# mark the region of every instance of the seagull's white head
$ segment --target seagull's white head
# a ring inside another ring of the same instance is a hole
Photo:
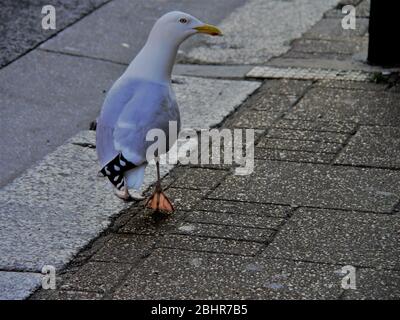
[[[222,32],[217,27],[205,23],[187,13],[177,11],[173,11],[166,14],[157,20],[148,38],[154,41],[166,40],[178,46],[189,37],[195,34],[200,33],[216,36],[222,35]]]
[[[192,16],[182,12],[174,11],[166,14],[157,20],[150,33],[147,41],[145,45],[130,65],[127,72],[133,77],[159,82],[170,81],[172,71],[178,49],[182,42],[191,36],[200,33],[207,34],[215,36],[223,34],[217,27],[207,24]]]

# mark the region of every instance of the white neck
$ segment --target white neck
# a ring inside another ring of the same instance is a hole
[[[126,74],[133,77],[148,80],[155,82],[170,83],[172,71],[175,61],[179,45],[170,41],[166,41],[166,39],[156,39],[153,37],[149,37],[148,41],[136,57],[131,63],[127,69]]]

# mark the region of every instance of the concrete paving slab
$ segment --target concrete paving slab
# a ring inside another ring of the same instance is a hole
[[[291,218],[278,233],[272,242],[261,255],[265,258],[279,258],[324,263],[370,267],[400,270],[400,236],[398,232],[400,225],[400,220],[390,215],[378,215],[370,213],[350,212],[300,208]]]
[[[71,0],[69,1],[57,0],[50,2],[56,9],[56,30],[43,30],[40,21],[45,16],[41,14],[42,7],[50,3],[44,0],[23,2],[23,4],[12,0],[3,0],[1,4],[0,20],[2,24],[0,28],[2,35],[0,42],[1,51],[0,54],[0,66],[5,65],[36,46],[64,28],[78,20],[109,0],[95,0],[87,1]]]
[[[326,54],[341,55],[352,55],[355,53],[364,51],[367,47],[368,39],[366,38],[354,38],[349,41],[342,40],[342,41],[315,40],[309,39],[303,39],[295,40],[292,44],[290,52],[294,54],[287,56],[289,57],[296,57],[296,52],[305,53],[318,53],[320,57]]]
[[[206,39],[205,44],[203,46],[190,50],[186,56],[186,61],[199,63],[248,64],[263,64],[273,56],[281,55],[289,49],[289,42],[294,39],[299,37],[316,22],[321,18],[324,12],[334,6],[338,2],[335,0],[324,1],[302,0],[296,0],[293,2],[266,0],[252,0],[234,12],[219,25],[225,36],[220,39]]]
[[[367,92],[359,90],[329,89],[323,88],[314,88],[298,103],[291,113],[284,116],[289,119],[304,119],[308,120],[319,119],[325,121],[348,121],[355,122],[360,124],[377,125],[397,126],[400,120],[400,100],[398,95],[394,93],[380,92]]]
[[[342,145],[337,143],[323,142],[296,140],[273,139],[273,138],[264,137],[260,139],[256,147],[263,148],[272,149],[279,150],[279,149],[295,151],[302,151],[320,153],[335,153],[339,151],[342,147]]]
[[[356,290],[346,290],[343,295],[342,299],[347,300],[400,300],[400,272],[390,271],[375,269],[356,269]]]
[[[16,272],[0,271],[0,300],[21,300],[26,298],[35,290],[41,285],[42,278],[42,274],[38,273]]]
[[[275,120],[279,118],[283,114],[281,113],[266,111],[260,111],[248,109],[243,109],[240,116],[230,119],[224,124],[225,127],[232,128],[240,128],[263,129],[267,129],[271,127]]]
[[[274,233],[273,229],[247,228],[239,226],[223,225],[216,224],[194,223],[184,221],[179,223],[171,228],[170,233],[175,234],[209,237],[213,238],[230,239],[242,241],[250,241],[264,243],[269,240]]]
[[[244,100],[260,86],[260,82],[246,81],[216,80],[190,77],[174,77],[179,81],[174,86],[181,112],[182,127],[194,129],[206,129],[214,126],[221,122],[226,116],[240,106]]]
[[[321,54],[314,55],[310,54],[305,54],[302,58],[299,52],[294,52],[295,57],[289,57],[287,53],[284,57],[282,57],[271,59],[268,63],[268,65],[278,67],[287,67],[310,68],[317,68],[339,70],[341,71],[346,70],[350,70],[370,72],[378,72],[396,70],[396,68],[387,68],[387,69],[375,66],[368,65],[365,61],[361,61],[357,60],[352,56],[345,55],[341,57],[337,54],[330,57],[326,56],[321,56]],[[367,52],[363,52],[363,54]]]
[[[43,52],[35,50],[1,70],[0,75],[0,104],[2,112],[0,119],[1,152],[0,157],[0,186],[3,186],[22,173],[26,168],[31,166],[61,145],[68,139],[80,131],[89,129],[89,125],[98,115],[105,96],[105,92],[119,76],[122,72],[122,67],[114,64],[88,59]]]
[[[386,90],[388,85],[383,83],[364,82],[344,81],[321,80],[317,81],[314,85],[315,87],[334,88],[343,89],[354,90],[377,91],[382,91]]]
[[[368,31],[369,19],[362,18],[356,19],[356,29],[344,29],[342,26],[342,18],[332,19],[323,19],[319,21],[309,30],[303,35],[304,39],[332,40],[337,41],[344,40],[348,40],[352,41],[356,38],[364,36]]]
[[[178,249],[192,251],[214,252],[217,253],[231,254],[245,256],[253,256],[260,252],[264,245],[258,242],[240,241],[229,239],[225,239],[201,237],[181,235],[166,235],[158,241],[157,246],[159,248],[174,249]]]
[[[173,71],[173,74],[178,75],[200,77],[208,78],[227,79],[236,79],[236,80],[245,78],[245,75],[251,70],[252,66],[246,66],[234,65],[236,66],[228,65],[207,65],[185,64],[176,64]]]
[[[58,300],[62,301],[71,300],[103,300],[103,295],[99,293],[95,292],[74,291],[52,290],[48,290],[46,291],[43,290],[35,292],[33,296],[29,297],[30,300]]]
[[[386,168],[400,168],[400,129],[396,127],[379,127],[375,126],[371,127],[366,127],[362,126],[352,138],[349,143],[341,153],[339,157],[335,162],[339,164],[371,166]]]
[[[106,262],[127,263],[133,263],[137,262],[142,258],[148,255],[151,251],[155,245],[156,241],[153,237],[132,235],[112,235],[102,248],[92,256],[91,260],[94,261]]]
[[[275,128],[290,130],[303,130],[318,131],[327,132],[346,133],[350,134],[356,131],[356,124],[347,122],[327,121],[321,121],[317,120],[313,121],[293,120],[285,119],[281,119],[272,125]]]
[[[234,176],[229,177],[206,197],[214,199],[251,201],[255,202],[310,206],[324,208],[333,208],[372,211],[380,213],[390,213],[400,197],[400,172],[380,169],[369,169],[342,167],[334,167],[323,165],[273,161],[256,161],[254,173],[249,176],[238,177]]]
[[[83,291],[96,292],[101,294],[108,291],[132,269],[132,265],[120,263],[96,262],[89,262],[73,273],[65,273],[60,281],[60,289],[64,291]]]
[[[181,10],[194,15],[208,23],[216,24],[230,12],[245,2],[244,0],[220,1],[205,0],[200,3],[196,0],[182,1],[174,0],[161,3],[157,0],[140,0],[136,1],[126,0],[114,0],[59,34],[42,45],[44,49],[110,60],[126,64],[130,63],[144,44],[151,29],[156,20],[163,14],[173,10]],[[186,43],[183,48],[190,48],[201,42],[203,37],[199,36]]]
[[[273,218],[265,216],[245,215],[228,213],[216,212],[197,211],[193,211],[186,214],[184,220],[188,222],[200,223],[215,224],[235,226],[239,226],[253,228],[260,228],[277,229],[281,226],[284,221],[283,219]]]
[[[307,89],[311,87],[312,81],[303,80],[281,79],[269,79],[264,81],[263,85],[259,90],[266,93],[264,94],[285,95],[294,96],[299,97],[303,95]]]
[[[283,129],[273,128],[267,132],[266,138],[284,139],[291,140],[298,140],[328,143],[342,144],[348,139],[349,135],[344,133],[333,132],[323,131],[295,130],[287,130]]]
[[[286,218],[291,210],[290,206],[271,205],[254,202],[247,202],[231,201],[217,200],[205,199],[193,207],[197,210],[211,211],[225,213],[231,213],[244,214],[252,216],[262,216],[277,217]]]
[[[133,270],[112,297],[116,299],[333,299],[338,297],[341,291],[340,280],[335,272],[334,266],[317,264],[302,263],[280,260],[264,260],[238,256],[173,250],[158,249],[149,258],[145,260],[141,268]],[[181,268],[175,268],[178,263]]]
[[[202,168],[191,168],[187,169],[183,175],[179,176],[171,186],[177,188],[200,189],[211,189],[221,182],[228,173],[227,171],[223,170],[218,170]]]
[[[335,156],[335,154],[329,153],[323,153],[302,151],[284,150],[278,150],[259,148],[255,148],[255,159],[260,160],[273,160],[282,161],[299,162],[321,164],[327,164],[331,163]]]
[[[261,111],[282,112],[286,111],[297,101],[297,97],[296,96],[286,95],[267,95],[269,96],[264,96],[264,98],[262,99],[258,99],[252,106],[253,109]]]

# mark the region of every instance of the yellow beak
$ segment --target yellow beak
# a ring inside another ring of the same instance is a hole
[[[222,36],[222,32],[216,27],[212,25],[206,24],[198,27],[193,28],[196,30],[200,33],[208,34],[214,36]]]

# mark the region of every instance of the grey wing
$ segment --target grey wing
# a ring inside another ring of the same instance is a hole
[[[114,139],[114,146],[116,150],[122,152],[125,158],[137,165],[146,162],[146,153],[148,148],[154,141],[146,141],[146,136],[151,129],[162,129],[168,138],[169,121],[179,121],[179,111],[175,102],[171,97],[169,93],[169,88],[164,85],[160,85],[152,83],[146,83],[125,106],[119,117],[115,127],[113,135]]]

